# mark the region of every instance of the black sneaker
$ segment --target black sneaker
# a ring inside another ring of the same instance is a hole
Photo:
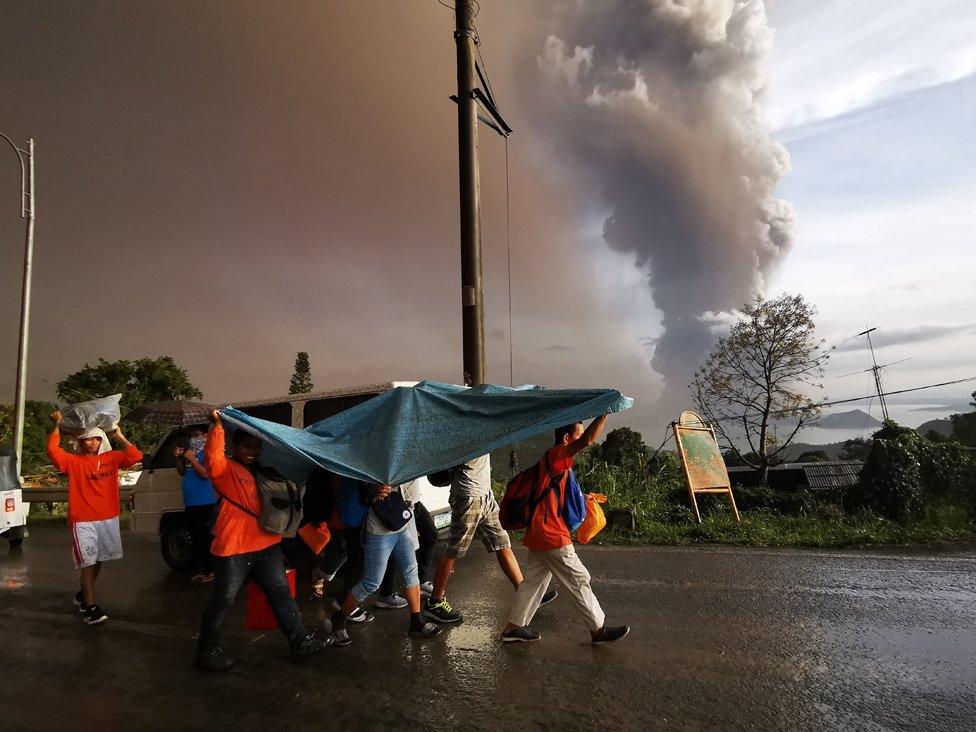
[[[219,646],[208,650],[198,650],[196,657],[194,661],[194,665],[197,669],[210,672],[223,672],[228,670],[235,665],[236,661],[227,655],[221,647]]]
[[[616,641],[626,636],[630,631],[629,626],[605,626],[594,636],[592,636],[592,645],[598,645]]]
[[[361,608],[357,608],[352,614],[347,617],[348,622],[361,623],[368,623],[373,621],[376,617],[371,613]]]
[[[408,634],[412,637],[425,638],[439,636],[444,630],[431,622],[427,622],[418,627],[411,627]]]
[[[351,638],[345,628],[335,631],[331,637],[333,645],[340,647],[344,647],[349,645],[352,643]]]
[[[461,623],[464,620],[462,614],[453,609],[445,597],[435,601],[433,597],[428,597],[425,606],[425,613],[435,622],[445,624]]]
[[[500,637],[503,642],[534,642],[540,640],[541,635],[531,630],[526,625],[503,633]]]
[[[84,605],[81,591],[79,590],[74,597],[73,601],[73,605],[76,610],[80,613],[84,611]]]
[[[327,647],[332,644],[332,639],[327,637],[322,637],[310,632],[296,645],[291,648],[291,661],[299,663],[312,656],[320,652]]]
[[[540,607],[548,604],[555,600],[558,596],[558,592],[554,589],[549,589],[543,596],[540,602]]]
[[[108,616],[96,603],[87,607],[83,607],[81,610],[81,614],[83,622],[88,625],[96,625],[108,620]]]

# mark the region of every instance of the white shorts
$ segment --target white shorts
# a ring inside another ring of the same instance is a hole
[[[73,558],[77,569],[91,566],[99,562],[121,559],[123,555],[119,521],[119,516],[104,520],[76,522],[71,524]]]

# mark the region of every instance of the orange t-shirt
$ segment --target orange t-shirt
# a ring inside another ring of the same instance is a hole
[[[58,470],[68,476],[68,521],[72,523],[105,520],[120,516],[119,469],[130,467],[141,461],[142,453],[133,445],[127,445],[124,451],[115,450],[96,455],[84,455],[66,452],[60,445],[60,433],[54,432],[48,438],[47,453],[53,464]]]
[[[255,480],[250,470],[238,462],[228,459],[225,453],[225,434],[222,424],[213,425],[208,434],[205,449],[206,465],[212,482],[219,497],[224,496],[245,507],[255,514],[260,514],[261,505]],[[214,539],[211,545],[211,553],[217,556],[230,556],[259,551],[280,542],[282,536],[266,531],[259,526],[256,518],[226,500],[221,500],[217,519],[213,529]]]
[[[561,513],[569,471],[573,466],[573,456],[569,454],[568,445],[557,445],[546,452],[540,461],[553,474],[559,478],[558,496],[552,490],[536,508],[523,540],[523,545],[528,549],[535,551],[549,551],[573,544],[569,530],[562,517]],[[536,490],[536,496],[548,487],[548,474],[544,473],[545,477]]]

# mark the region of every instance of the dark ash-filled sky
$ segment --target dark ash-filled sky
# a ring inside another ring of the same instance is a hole
[[[30,398],[52,398],[56,382],[86,362],[168,354],[186,366],[207,399],[224,403],[286,392],[297,350],[309,351],[317,389],[378,381],[430,378],[458,382],[461,366],[453,13],[435,1],[65,3],[56,1],[8,4],[0,27],[0,130],[18,140],[37,138],[38,220],[30,362]],[[804,291],[811,283],[781,268],[786,252],[802,250],[804,209],[839,211],[843,206],[817,165],[790,172],[790,154],[776,139],[794,139],[795,110],[815,110],[803,90],[814,89],[819,100],[841,81],[846,56],[798,67],[803,43],[789,43],[783,56],[794,64],[773,63],[773,28],[778,17],[789,39],[816,33],[818,18],[794,1],[671,0],[599,3],[483,0],[477,22],[494,91],[517,134],[510,139],[515,380],[553,386],[618,386],[639,405],[618,420],[643,428],[650,438],[688,406],[684,386],[726,315],[756,290]],[[481,129],[486,324],[490,380],[504,384],[509,379],[504,142]],[[0,393],[13,395],[23,222],[17,217],[17,168],[9,149],[0,152]],[[851,334],[874,314],[849,311],[850,292],[820,295],[830,337]],[[781,69],[789,83],[773,97],[778,133],[770,135],[764,114],[768,69]],[[968,322],[899,322],[902,328],[963,334]],[[838,260],[857,257],[852,247],[829,262],[834,271],[856,271]],[[889,180],[912,176],[885,160]],[[834,126],[818,138],[829,159]],[[820,231],[844,225],[843,217],[818,222]],[[848,155],[839,155],[830,169],[843,171]],[[865,77],[878,77],[867,56]]]
[[[55,382],[87,361],[169,354],[179,360],[211,401],[238,400],[286,392],[296,350],[309,351],[317,388],[396,379],[460,379],[456,132],[453,16],[433,0],[427,2],[151,3],[29,3],[7,6],[0,37],[5,63],[0,64],[1,129],[11,136],[37,138],[38,200],[30,397],[51,397]],[[639,334],[622,320],[631,309],[613,303],[614,278],[601,279],[577,233],[571,190],[542,160],[525,127],[513,76],[537,74],[531,34],[542,44],[545,36],[514,2],[483,11],[477,20],[492,81],[518,134],[511,140],[512,228],[516,380],[557,386],[614,384],[647,402],[656,387]],[[504,222],[504,144],[485,132],[481,140],[489,377],[508,381],[508,329]],[[2,273],[0,352],[3,391],[13,393],[21,227],[14,189],[0,227],[8,257]],[[0,167],[3,190],[17,186],[14,164]]]

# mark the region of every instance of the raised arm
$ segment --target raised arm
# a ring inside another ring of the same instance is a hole
[[[225,451],[225,434],[219,412],[215,408],[210,415],[211,426],[208,432],[205,448],[205,458],[210,478],[215,478],[220,476],[228,469]]]
[[[122,456],[120,463],[120,468],[128,468],[140,462],[143,457],[143,453],[132,443],[124,436],[120,428],[117,425],[112,434],[115,439],[123,445]]]
[[[597,442],[603,431],[608,415],[602,415],[592,421],[579,438],[567,446],[569,455],[573,456]]]
[[[67,472],[70,457],[69,453],[62,448],[60,444],[61,439],[60,430],[60,426],[62,419],[62,414],[60,410],[55,410],[51,415],[51,419],[54,424],[54,427],[48,438],[47,447],[47,454],[53,465],[61,472]]]
[[[173,447],[174,462],[175,468],[179,476],[184,476],[186,471],[186,463],[183,459],[186,449],[178,445]]]
[[[208,481],[210,477],[208,472],[204,465],[198,460],[197,455],[192,449],[185,451],[184,455],[186,461],[194,472],[202,478]]]

